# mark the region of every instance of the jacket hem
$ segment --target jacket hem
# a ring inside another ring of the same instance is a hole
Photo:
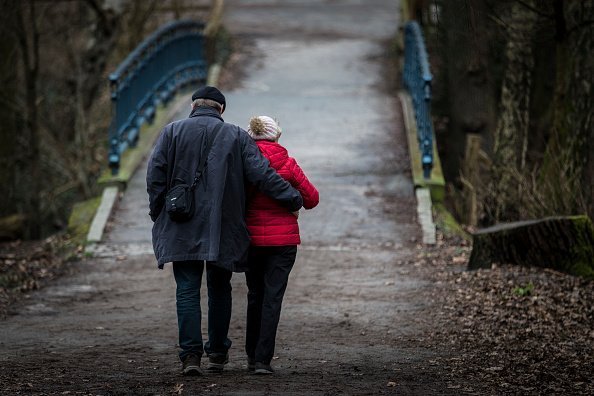
[[[158,268],[162,270],[166,263],[171,263],[177,261],[197,261],[201,260],[212,261],[217,261],[218,257],[201,254],[193,254],[191,255],[178,255],[166,256],[158,259]]]

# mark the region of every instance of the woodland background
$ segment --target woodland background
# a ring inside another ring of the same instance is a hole
[[[166,0],[0,0],[0,126],[0,223],[0,239],[37,239],[65,229],[72,203],[98,195],[96,181],[106,166],[107,131],[111,118],[108,75],[144,38],[163,23],[182,18],[206,19],[212,1]]]
[[[417,19],[422,22],[435,78],[433,110],[437,140],[448,187],[448,207],[460,221],[473,227],[503,222],[556,215],[587,214],[594,216],[594,181],[593,74],[594,3],[590,0],[407,0]],[[0,0],[0,169],[0,239],[36,239],[64,229],[72,203],[97,195],[95,183],[105,165],[107,132],[111,112],[107,75],[144,37],[162,23],[184,17],[204,18],[210,1],[158,0]]]
[[[594,2],[590,0],[437,0],[412,2],[416,15],[423,22],[435,79],[433,112],[440,154],[448,187],[450,208],[463,223],[473,226],[559,215],[587,214],[594,218],[594,132],[593,123],[594,56]]]

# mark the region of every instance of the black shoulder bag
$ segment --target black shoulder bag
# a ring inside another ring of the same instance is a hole
[[[206,165],[206,161],[212,147],[212,145],[219,131],[225,123],[221,122],[213,131],[211,140],[208,139],[208,135],[205,135],[206,142],[206,146],[200,158],[200,161],[192,184],[190,185],[184,183],[173,186],[167,193],[165,197],[165,208],[172,221],[179,222],[185,222],[191,219],[194,214],[194,191]]]

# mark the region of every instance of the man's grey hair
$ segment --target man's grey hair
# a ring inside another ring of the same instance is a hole
[[[223,108],[222,104],[219,103],[213,100],[204,98],[196,98],[192,103],[192,107],[193,109],[200,106],[207,106],[212,107],[216,109],[220,112],[222,112]]]

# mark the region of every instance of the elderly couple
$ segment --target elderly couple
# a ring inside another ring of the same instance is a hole
[[[154,252],[161,270],[165,263],[172,262],[175,281],[180,354],[183,375],[201,375],[201,356],[206,352],[208,359],[207,371],[221,371],[228,362],[228,351],[231,345],[228,335],[232,307],[231,280],[232,272],[245,272],[248,289],[247,320],[245,347],[248,369],[258,374],[273,374],[270,364],[274,354],[276,333],[284,294],[300,240],[297,218],[300,207],[308,209],[315,207],[319,200],[318,191],[309,181],[296,162],[278,142],[282,130],[271,117],[261,116],[252,118],[246,131],[237,126],[225,123],[221,117],[226,107],[225,97],[216,87],[204,86],[192,94],[192,111],[188,118],[168,124],[162,131],[148,165],[147,180]],[[201,329],[200,289],[204,267],[206,271],[208,294],[208,342],[203,344]],[[191,214],[183,219],[173,215],[185,196]],[[174,186],[183,191],[184,196],[168,194]]]

